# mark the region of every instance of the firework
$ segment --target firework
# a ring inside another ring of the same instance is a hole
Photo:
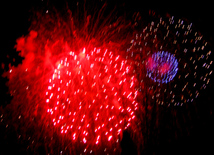
[[[204,89],[210,80],[212,59],[210,60],[211,51],[207,47],[208,43],[204,41],[202,35],[194,30],[192,24],[184,20],[174,20],[174,17],[155,18],[146,26],[142,26],[146,21],[140,22],[141,18],[134,18],[134,24],[120,16],[116,16],[114,11],[106,11],[106,3],[101,2],[96,6],[84,4],[77,2],[76,4],[72,2],[71,9],[67,8],[57,11],[51,7],[34,12],[28,35],[18,38],[15,48],[24,59],[18,66],[9,66],[9,71],[3,74],[9,78],[8,84],[10,95],[14,97],[11,102],[5,109],[1,110],[1,120],[7,121],[8,132],[10,127],[15,129],[18,140],[26,143],[28,154],[40,154],[39,149],[43,147],[45,154],[77,154],[86,153],[105,154],[112,153],[116,154],[121,152],[120,143],[125,129],[132,132],[139,148],[148,142],[149,135],[156,133],[148,130],[158,126],[158,118],[155,124],[152,115],[159,116],[155,105],[161,104],[168,105],[182,105],[198,97],[200,89]],[[134,39],[131,39],[134,31]]]
[[[5,74],[9,79],[8,86],[13,99],[7,109],[12,112],[7,115],[12,117],[11,124],[17,125],[19,139],[27,139],[32,140],[28,147],[29,152],[38,151],[42,140],[46,152],[53,154],[64,153],[74,154],[85,153],[102,153],[120,152],[120,143],[123,131],[132,127],[136,118],[135,112],[138,108],[137,96],[138,92],[136,88],[137,81],[130,61],[126,59],[123,54],[124,48],[122,45],[126,43],[128,39],[125,33],[131,29],[131,25],[127,21],[127,25],[121,18],[111,19],[111,15],[103,16],[106,4],[104,2],[98,12],[94,11],[92,18],[87,12],[76,14],[67,9],[62,17],[58,11],[49,9],[48,11],[36,12],[31,25],[29,34],[17,39],[16,49],[24,59],[17,67],[11,67],[9,71]],[[77,11],[83,6],[77,2]],[[82,15],[82,20],[78,19]]]
[[[147,76],[149,76],[153,81],[161,83],[167,83],[171,81],[175,76],[177,72],[178,68],[177,69],[178,63],[175,57],[169,53],[167,52],[161,51],[163,52],[159,52],[155,53],[150,57],[148,59],[146,63],[147,65]]]
[[[154,99],[157,104],[172,105],[180,106],[187,102],[191,102],[196,98],[197,98],[201,89],[205,89],[210,80],[209,77],[213,72],[210,66],[213,62],[210,58],[211,52],[207,46],[208,44],[203,38],[203,36],[193,28],[192,24],[186,20],[182,19],[175,20],[173,16],[161,17],[154,17],[150,20],[152,20],[148,25],[144,27],[141,24],[141,32],[136,32],[134,39],[131,40],[131,46],[127,50],[127,58],[132,58],[135,64],[136,71],[141,82],[141,87],[142,91],[153,90],[150,95],[152,99]],[[147,74],[143,73],[147,72]]]
[[[137,91],[134,90],[134,85],[136,80],[134,76],[130,74],[131,69],[126,60],[121,60],[120,55],[114,56],[113,52],[94,48],[91,52],[87,52],[84,47],[82,52],[77,55],[71,51],[69,55],[59,62],[58,65],[49,81],[48,89],[46,93],[47,97],[46,102],[48,106],[47,112],[51,114],[54,126],[59,126],[61,134],[68,134],[67,138],[72,136],[71,140],[82,139],[83,143],[95,144],[99,146],[100,142],[102,143],[110,141],[113,139],[118,142],[118,138],[120,137],[121,131],[127,128],[135,117],[134,111],[137,110],[138,104],[135,100],[137,96]]]

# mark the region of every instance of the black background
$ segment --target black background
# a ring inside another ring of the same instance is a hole
[[[214,144],[213,142],[214,134],[213,135],[214,127],[213,128],[214,120],[213,113],[214,105],[213,107],[214,102],[213,79],[211,79],[211,82],[207,89],[201,93],[200,97],[198,98],[193,106],[188,106],[187,109],[189,111],[197,109],[197,112],[190,112],[190,114],[194,113],[191,120],[191,126],[187,130],[189,132],[181,137],[175,138],[169,141],[170,137],[165,135],[169,130],[164,131],[161,136],[163,138],[157,144],[155,141],[151,141],[146,147],[143,153],[146,154],[185,154],[189,153],[192,154],[196,153],[209,154],[214,154],[213,148]],[[212,50],[214,32],[213,29],[213,19],[214,11],[212,1],[194,1],[194,3],[189,2],[173,1],[170,3],[165,3],[162,1],[157,3],[153,1],[151,2],[145,2],[133,0],[119,1],[115,3],[125,3],[127,8],[132,11],[138,11],[142,13],[148,13],[149,10],[153,10],[159,14],[164,15],[168,13],[179,18],[185,18],[193,22],[195,26],[204,36],[211,46]],[[16,65],[22,60],[18,60],[13,63],[12,59],[18,57],[14,50],[15,40],[19,37],[27,34],[30,24],[28,20],[29,18],[29,11],[32,6],[44,3],[39,0],[28,1],[26,0],[12,1],[8,0],[0,4],[0,44],[0,63],[3,62],[7,68],[8,63],[11,62]],[[20,146],[17,142],[15,134],[5,135],[6,131],[5,127],[0,124],[0,154],[7,154],[19,152],[24,153],[23,148],[25,146]],[[5,86],[6,78],[0,78],[0,106],[4,107],[5,105],[9,104],[10,99],[9,95],[6,95],[7,87]],[[123,153],[133,154],[135,152],[135,148],[130,138],[128,133],[126,133],[122,142]],[[183,109],[175,109],[171,108],[165,109],[166,113],[171,110],[178,110],[179,113],[187,112]],[[3,69],[1,69],[0,74],[3,74]],[[109,3],[113,5],[114,1]],[[183,127],[185,131],[186,126]]]

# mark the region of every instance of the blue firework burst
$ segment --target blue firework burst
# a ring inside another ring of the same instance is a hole
[[[167,83],[171,81],[176,76],[178,69],[178,62],[174,55],[168,52],[163,51],[159,51],[153,54],[152,55],[152,56],[147,59],[147,76],[149,76],[153,81],[161,83]]]

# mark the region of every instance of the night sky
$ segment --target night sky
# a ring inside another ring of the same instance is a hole
[[[210,83],[205,90],[202,90],[198,99],[196,99],[194,103],[190,103],[181,107],[176,107],[162,108],[164,115],[162,118],[163,125],[160,130],[161,132],[157,142],[157,138],[152,136],[148,137],[148,141],[142,154],[196,154],[214,154],[213,148],[214,144],[213,140],[214,136],[213,132],[214,130],[213,124],[214,122],[213,112],[214,108],[214,85],[213,76],[212,74]],[[0,15],[1,25],[0,34],[1,38],[0,51],[0,64],[4,63],[5,65],[4,69],[6,70],[9,63],[13,65],[18,65],[22,60],[15,51],[14,46],[17,38],[28,33],[28,29],[30,25],[28,20],[30,16],[29,10],[32,6],[41,5],[44,3],[38,0],[29,1],[25,0],[15,1],[6,1],[0,5]],[[205,39],[209,42],[211,50],[213,51],[213,38],[214,34],[213,27],[213,21],[212,21],[214,13],[211,1],[209,3],[204,1],[192,3],[182,2],[178,1],[171,4],[165,3],[156,3],[150,2],[138,4],[139,2],[133,0],[124,2],[129,11],[138,11],[142,13],[148,14],[149,10],[153,10],[158,14],[164,15],[167,13],[179,18],[185,18],[193,22],[194,26],[203,34]],[[4,124],[0,123],[0,154],[25,153],[25,148],[27,144],[20,144],[17,139],[14,131],[8,131]],[[122,153],[132,154],[137,152],[135,144],[131,140],[129,133],[125,132],[124,134],[124,138],[121,143]],[[0,107],[4,108],[8,104],[10,104],[10,97],[7,93],[7,87],[5,86],[6,78],[0,77]],[[176,136],[174,131],[178,130],[176,126],[172,125],[176,123],[176,121],[180,122],[181,133]],[[0,74],[2,74],[4,70],[0,67]],[[41,148],[41,154],[45,153]],[[173,111],[176,115],[172,115]],[[112,1],[110,4],[114,4]]]

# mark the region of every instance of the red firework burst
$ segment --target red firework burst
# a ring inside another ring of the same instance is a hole
[[[104,50],[95,48],[88,53],[85,48],[77,56],[76,53],[71,51],[68,56],[58,62],[53,74],[49,81],[48,89],[46,93],[47,97],[46,102],[49,108],[46,110],[50,113],[54,126],[58,127],[62,134],[69,134],[71,139],[75,140],[79,139],[84,143],[95,144],[99,144],[100,141],[110,141],[113,139],[118,139],[118,135],[120,135],[122,130],[127,128],[135,117],[135,110],[137,110],[138,104],[135,100],[138,92],[134,90],[136,81],[135,76],[131,74],[131,66],[127,64],[127,60],[123,60],[118,54],[116,57],[112,51]]]
[[[61,151],[71,154],[76,154],[84,152],[97,152],[101,151],[107,153],[120,150],[119,144],[124,130],[135,125],[132,122],[136,120],[136,110],[138,109],[137,96],[137,82],[131,62],[123,56],[123,52],[126,48],[123,45],[130,40],[129,35],[123,35],[131,29],[131,24],[124,22],[122,18],[112,19],[110,15],[106,17],[103,15],[105,3],[98,12],[95,12],[93,18],[85,12],[81,20],[77,17],[81,14],[72,15],[71,10],[67,9],[66,15],[60,16],[57,11],[50,10],[46,13],[36,12],[36,17],[32,22],[29,35],[21,37],[17,40],[16,49],[24,59],[21,64],[16,67],[11,67],[9,71],[5,74],[9,79],[8,85],[12,98],[11,104],[7,106],[7,110],[11,112],[6,115],[12,118],[9,122],[16,127],[19,139],[28,139],[32,140],[28,147],[31,151],[35,152],[42,142],[47,152],[54,154]]]

